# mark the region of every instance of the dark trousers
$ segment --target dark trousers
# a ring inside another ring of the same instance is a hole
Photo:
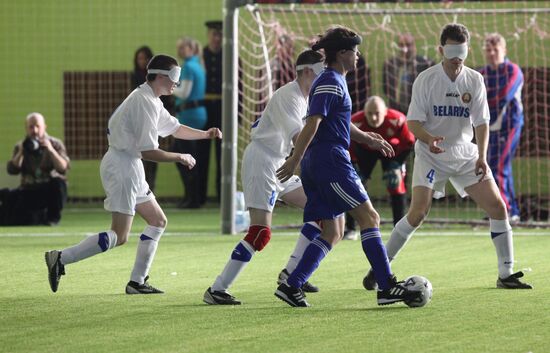
[[[57,224],[61,219],[61,213],[67,199],[67,186],[64,180],[57,178],[53,178],[49,182],[34,185],[31,187],[21,188],[10,190],[8,196],[3,198],[5,201],[2,206],[2,221],[7,225],[26,225],[49,224]]]
[[[180,163],[176,163],[176,166],[179,172],[185,191],[184,201],[181,201],[192,207],[196,207],[200,205],[199,194],[199,174],[198,170],[199,160],[196,159],[196,164],[194,168],[190,169]],[[197,158],[198,140],[185,140],[175,139],[172,148],[173,152],[184,154],[190,154],[195,158]]]
[[[379,160],[381,161],[383,172],[392,169],[392,164],[395,165],[396,163],[401,166],[405,164],[410,151],[404,152],[393,158],[385,158],[379,153],[365,150],[360,147],[358,147],[354,150],[357,157],[357,165],[359,170],[359,174],[362,180],[369,180],[373,170]],[[405,192],[401,194],[391,194],[391,203],[394,225],[404,216],[407,205],[407,196]],[[355,230],[355,222],[349,213],[346,213],[346,230]]]
[[[149,187],[150,190],[154,192],[156,180],[156,175],[158,167],[158,163],[153,161],[142,160],[144,168],[146,182],[148,183]]]
[[[198,198],[200,203],[202,204],[206,202],[209,170],[210,151],[212,143],[215,144],[216,170],[216,185],[217,199],[219,202],[221,193],[220,187],[221,177],[221,140],[218,139],[213,142],[209,140],[200,140],[198,143],[197,159],[198,175]],[[208,116],[207,123],[205,130],[214,127],[221,129],[222,117],[222,109],[221,100],[215,101],[206,101],[205,104]]]

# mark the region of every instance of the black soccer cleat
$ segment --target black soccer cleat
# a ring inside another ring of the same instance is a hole
[[[422,291],[414,291],[408,290],[405,286],[403,281],[397,281],[394,275],[390,280],[392,286],[385,290],[378,290],[377,295],[377,305],[387,305],[402,301],[409,302],[420,301],[424,298],[420,298],[424,295]]]
[[[161,290],[154,287],[147,283],[149,276],[146,276],[143,284],[139,284],[139,283],[133,281],[129,281],[127,285],[125,290],[126,294],[162,294],[165,292]]]
[[[373,269],[371,268],[366,275],[363,280],[363,286],[366,290],[370,291],[372,290],[376,290],[378,287]]]
[[[319,288],[308,281],[307,281],[302,285],[302,290],[307,293],[314,293],[319,292]],[[279,274],[277,282],[279,285],[283,283],[290,275],[286,269],[283,269]]]
[[[309,307],[310,305],[306,300],[302,288],[296,288],[289,286],[286,282],[282,282],[278,287],[274,294],[277,297],[288,304],[293,307]]]
[[[513,274],[508,277],[503,279],[499,277],[496,282],[496,284],[497,288],[506,289],[533,289],[532,285],[529,284],[521,281],[518,279],[524,276],[524,272],[520,271]]]
[[[223,291],[212,291],[210,286],[205,292],[203,298],[203,302],[210,305],[241,305],[241,302],[239,301],[233,296],[227,292]]]
[[[52,250],[45,253],[45,260],[48,270],[48,276],[49,282],[51,289],[54,293],[57,291],[60,279],[62,275],[65,275],[65,270],[63,265],[60,260],[61,252],[57,250]]]

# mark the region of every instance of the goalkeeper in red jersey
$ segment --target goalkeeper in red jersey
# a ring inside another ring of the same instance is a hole
[[[391,144],[395,152],[395,156],[388,158],[366,146],[352,141],[350,148],[351,157],[359,169],[360,176],[366,180],[370,179],[373,170],[379,159],[382,165],[383,175],[387,190],[391,197],[391,204],[394,224],[401,219],[404,215],[407,204],[405,179],[406,173],[406,161],[414,145],[415,139],[413,134],[409,131],[404,114],[396,110],[387,108],[383,99],[378,96],[372,96],[367,100],[363,111],[356,112],[351,118],[352,123],[362,131],[378,133]],[[346,213],[346,227],[345,238],[355,240],[355,221]]]

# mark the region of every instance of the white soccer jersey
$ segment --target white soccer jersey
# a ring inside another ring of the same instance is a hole
[[[307,97],[304,97],[297,81],[292,81],[277,90],[268,103],[260,119],[254,123],[251,133],[251,140],[257,143],[260,143],[274,153],[272,157],[279,158],[285,158],[290,152],[292,148],[292,137],[302,129],[303,125],[303,119],[307,112]]]
[[[136,158],[141,158],[141,151],[153,150],[158,148],[158,136],[166,137],[176,132],[180,125],[177,119],[169,114],[169,112],[164,108],[161,100],[155,96],[151,87],[146,82],[134,90],[121,104],[114,112],[109,120],[108,127],[108,136],[109,146],[119,151],[125,152]]]
[[[438,145],[444,147],[453,145],[469,143],[473,137],[472,125],[477,126],[489,123],[490,117],[483,77],[479,72],[464,66],[455,81],[453,83],[443,69],[442,62],[425,70],[417,77],[413,85],[412,97],[407,116],[407,120],[414,120],[423,122],[423,128],[434,136],[442,136],[446,139]],[[417,144],[426,145],[418,140]]]

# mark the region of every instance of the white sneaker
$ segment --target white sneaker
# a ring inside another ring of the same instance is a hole
[[[514,215],[509,218],[509,222],[512,224],[516,224],[520,222],[520,216],[518,215]]]

